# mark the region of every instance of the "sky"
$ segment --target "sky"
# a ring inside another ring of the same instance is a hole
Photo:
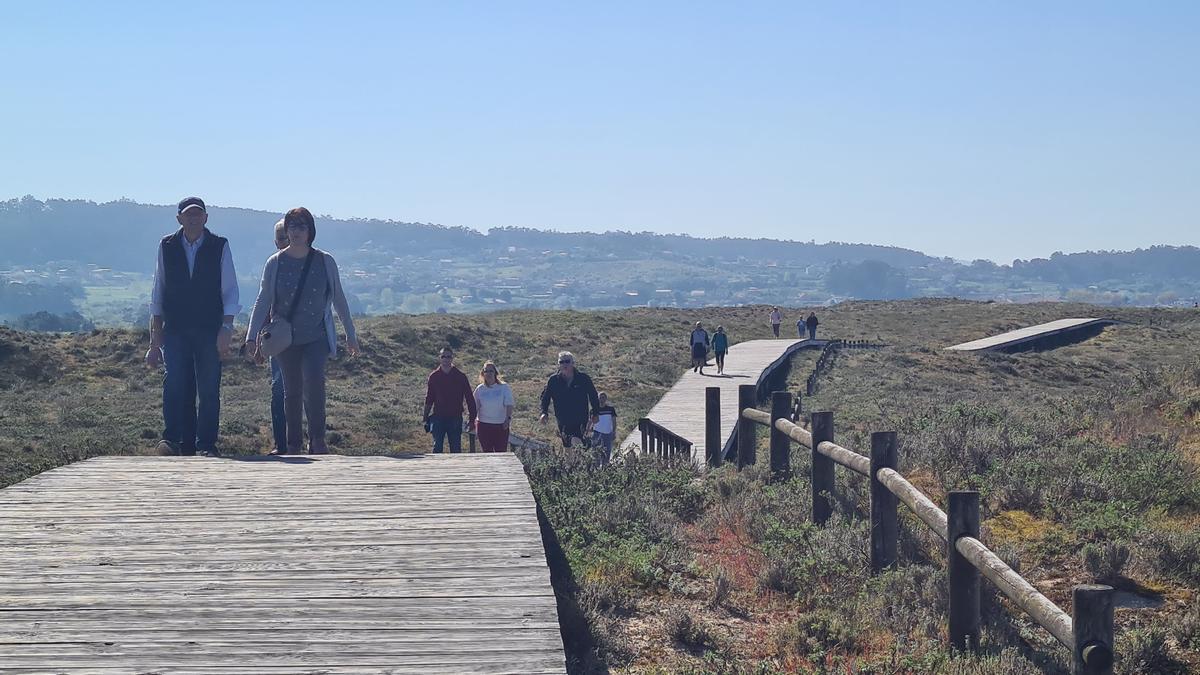
[[[195,193],[213,204],[280,211],[301,204],[320,214],[487,228],[504,226],[600,231],[612,229],[896,245],[940,256],[1001,262],[1073,251],[1200,243],[1200,2],[618,2],[213,2],[209,3],[0,1],[0,199],[31,196],[171,203]]]

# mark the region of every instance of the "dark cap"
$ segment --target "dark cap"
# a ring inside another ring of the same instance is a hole
[[[189,197],[180,201],[178,205],[178,213],[182,213],[190,207],[197,207],[206,213],[206,208],[203,200],[198,197]]]

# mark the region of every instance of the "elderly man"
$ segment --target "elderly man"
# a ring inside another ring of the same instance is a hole
[[[600,407],[597,391],[590,377],[586,374],[576,369],[574,356],[569,351],[561,351],[558,356],[558,372],[550,376],[541,394],[540,406],[541,412],[539,420],[543,424],[547,421],[551,402],[553,402],[560,437],[565,448],[572,447],[573,439],[580,439],[585,448],[589,445],[587,430],[589,419],[594,423],[598,420],[597,412]]]
[[[150,345],[145,358],[150,366],[166,365],[163,394],[164,431],[157,450],[164,454],[194,455],[198,451],[207,456],[218,456],[217,441],[220,405],[221,355],[228,351],[232,339],[234,318],[240,310],[238,286],[228,241],[207,229],[208,217],[204,201],[197,197],[189,197],[178,203],[177,221],[181,227],[178,231],[163,238],[159,244],[150,305]]]

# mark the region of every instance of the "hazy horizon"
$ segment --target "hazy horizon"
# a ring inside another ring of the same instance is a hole
[[[487,229],[508,226],[563,231],[620,230],[892,245],[965,261],[982,257],[1002,264],[1064,252],[1196,244],[1200,225],[1193,179],[1200,174],[1200,90],[1193,73],[1200,62],[1200,4],[1170,2],[1138,7],[1116,2],[1055,4],[816,7],[771,2],[753,7],[617,4],[596,8],[552,4],[308,7],[279,3],[215,3],[183,9],[149,4],[0,6],[0,54],[8,65],[9,104],[0,110],[0,128],[9,132],[0,181],[12,195],[168,204],[195,192],[214,204],[279,211],[298,204],[338,218],[375,218]]]

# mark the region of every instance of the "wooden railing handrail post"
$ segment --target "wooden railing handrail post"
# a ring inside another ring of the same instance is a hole
[[[813,412],[811,416],[810,428],[812,436],[811,465],[812,483],[812,519],[815,524],[823,526],[832,515],[832,501],[834,490],[834,461],[817,451],[821,443],[834,440],[833,412]]]
[[[948,561],[949,605],[948,629],[950,648],[974,652],[979,650],[981,616],[980,603],[980,574],[978,569],[958,551],[956,544],[959,537],[970,537],[978,539],[980,526],[979,503],[979,493],[975,491],[954,491],[949,494],[948,505],[947,557]]]
[[[770,461],[772,480],[786,480],[791,477],[790,454],[790,437],[775,426],[778,419],[788,420],[791,412],[791,393],[786,391],[777,391],[772,393],[771,402],[770,450]]]
[[[706,459],[708,466],[714,468],[720,466],[722,462],[723,446],[722,442],[720,418],[720,397],[721,391],[719,387],[705,387],[705,437]]]
[[[1111,675],[1114,660],[1113,651],[1114,640],[1113,623],[1114,590],[1111,586],[1099,585],[1078,585],[1073,588],[1072,620],[1074,640],[1072,652],[1072,675]]]
[[[885,468],[894,470],[898,468],[896,432],[874,432],[871,437],[870,478],[871,556],[871,571],[876,574],[896,563],[898,546],[898,498],[879,479],[879,471]]]
[[[744,384],[738,386],[738,402],[739,410],[737,432],[737,464],[739,469],[745,466],[756,464],[756,424],[740,413],[747,408],[754,408],[757,402],[756,386],[751,384]]]

